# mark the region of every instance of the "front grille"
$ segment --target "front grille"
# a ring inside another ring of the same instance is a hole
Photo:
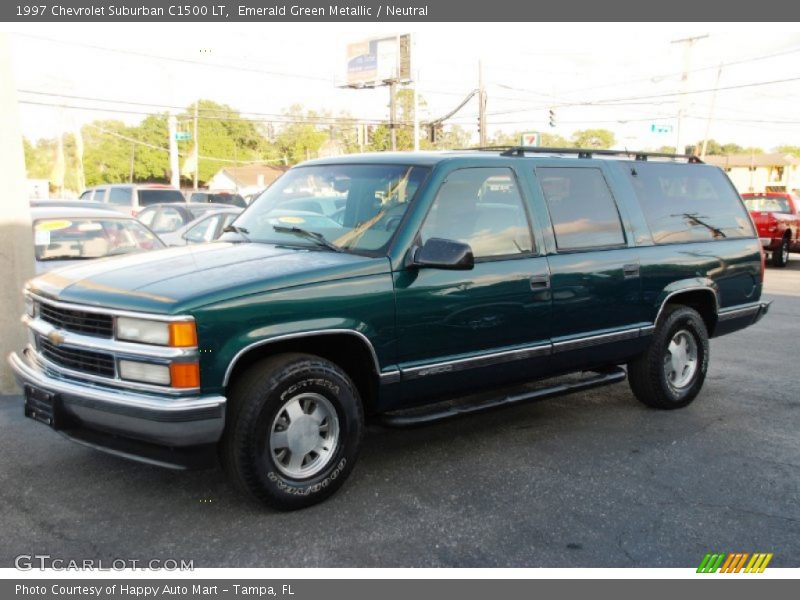
[[[77,333],[100,337],[111,338],[113,334],[113,317],[110,315],[63,308],[39,302],[39,314],[41,319],[61,329]]]
[[[40,337],[38,341],[39,350],[43,357],[57,365],[73,370],[99,376],[110,377],[115,377],[115,360],[110,354],[54,345],[46,338]]]

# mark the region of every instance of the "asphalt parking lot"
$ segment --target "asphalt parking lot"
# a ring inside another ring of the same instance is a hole
[[[259,508],[228,488],[221,471],[175,472],[130,462],[74,445],[22,416],[20,397],[0,397],[0,534],[0,566],[11,566],[17,554],[44,554],[67,559],[193,559],[196,567],[404,567],[695,567],[706,552],[774,552],[772,567],[800,567],[800,379],[797,368],[800,309],[800,256],[785,269],[767,269],[767,297],[774,300],[770,314],[753,328],[712,341],[711,365],[705,388],[696,403],[681,411],[659,412],[639,405],[624,384],[406,431],[370,427],[357,469],[343,489],[325,504],[287,515]]]

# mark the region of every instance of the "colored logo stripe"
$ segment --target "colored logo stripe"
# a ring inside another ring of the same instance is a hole
[[[718,571],[721,573],[740,573],[744,568],[744,573],[763,573],[773,556],[772,553],[728,553],[727,555],[722,553],[707,553],[701,562],[696,572],[701,573],[713,573]]]

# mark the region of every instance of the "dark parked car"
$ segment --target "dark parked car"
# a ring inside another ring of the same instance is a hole
[[[606,151],[515,148],[504,151],[372,154],[315,160],[292,168],[236,219],[221,241],[71,268],[31,280],[26,289],[31,344],[8,360],[25,390],[25,414],[93,447],[158,464],[182,467],[206,464],[218,455],[235,485],[270,506],[290,510],[319,502],[339,488],[354,467],[369,414],[390,425],[411,425],[628,379],[634,396],[650,408],[677,409],[694,401],[703,386],[709,362],[709,339],[753,325],[769,309],[761,297],[764,269],[762,247],[742,201],[723,171],[693,158]],[[567,378],[533,388],[522,383],[569,374]]]
[[[232,208],[228,205],[222,204],[206,204],[168,203],[149,206],[140,212],[138,216],[139,220],[159,235],[175,232],[189,223],[211,211],[215,211]]]

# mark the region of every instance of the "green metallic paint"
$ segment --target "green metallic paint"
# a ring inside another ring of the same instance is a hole
[[[306,163],[417,164],[433,167],[427,181],[408,210],[386,257],[375,258],[292,247],[224,242],[148,253],[107,261],[94,261],[34,279],[30,284],[37,293],[64,301],[124,310],[194,316],[198,325],[203,393],[224,393],[224,378],[236,356],[278,336],[316,331],[351,330],[363,334],[370,341],[384,374],[461,357],[623,331],[636,331],[630,339],[480,368],[470,372],[427,374],[383,388],[380,406],[388,410],[440,394],[625,360],[642,350],[648,338],[639,329],[652,324],[665,299],[674,291],[712,289],[722,309],[757,301],[761,293],[760,251],[757,239],[748,239],[655,246],[624,170],[632,167],[629,161],[560,158],[505,157],[489,153],[461,152],[456,153],[386,154],[341,157]],[[405,265],[418,231],[439,188],[451,171],[471,167],[505,167],[513,169],[528,207],[538,255],[479,263],[470,271],[409,270]],[[547,210],[535,174],[535,166],[590,166],[602,169],[618,203],[628,243],[626,248],[558,254]],[[552,272],[552,290],[530,290],[531,275]],[[624,279],[621,265],[639,261],[639,278]]]

